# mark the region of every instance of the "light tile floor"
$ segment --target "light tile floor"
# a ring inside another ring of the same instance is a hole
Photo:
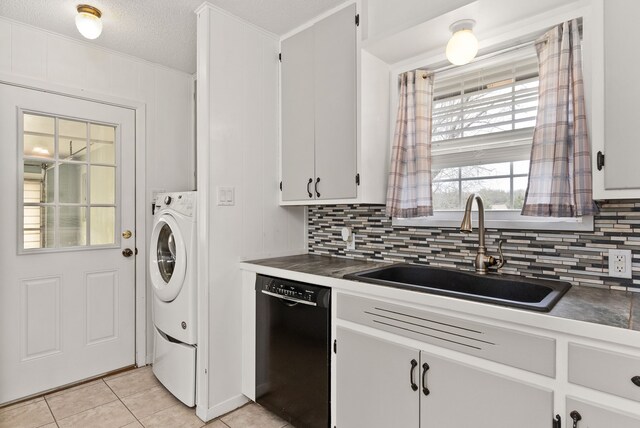
[[[191,427],[198,428],[206,425],[195,414],[195,410],[182,404],[161,385],[154,376],[149,366],[110,376],[6,407],[0,408],[0,428],[83,428],[87,427],[96,428],[144,427],[153,428]],[[206,424],[209,428],[293,428],[283,420],[272,414],[257,404],[251,403]]]

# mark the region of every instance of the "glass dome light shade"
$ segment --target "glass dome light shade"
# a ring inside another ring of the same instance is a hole
[[[446,48],[446,55],[448,60],[455,65],[463,65],[469,63],[476,55],[478,51],[478,40],[470,29],[466,29],[455,32],[449,41]]]
[[[100,11],[90,6],[82,5],[77,7],[78,13],[75,18],[76,27],[83,36],[88,39],[95,39],[100,36],[103,27],[102,24]]]

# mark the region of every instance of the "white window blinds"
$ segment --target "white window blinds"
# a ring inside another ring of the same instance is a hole
[[[435,75],[432,123],[432,160],[434,169],[511,161],[525,160],[529,158],[538,102],[538,65],[534,47],[530,46],[522,51],[478,63],[462,72],[457,69],[452,73],[443,72]]]

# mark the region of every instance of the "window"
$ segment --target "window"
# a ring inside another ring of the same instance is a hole
[[[53,116],[37,113],[21,112],[21,171],[22,201],[21,206],[23,235],[21,250],[75,248],[116,244],[116,126]]]
[[[515,58],[511,54],[479,69],[448,77],[440,77],[436,74],[434,85],[432,144],[434,210],[461,210],[469,194],[476,192],[481,194],[486,201],[485,208],[489,210],[521,209],[527,183],[528,163],[537,110],[538,94],[538,70],[537,59],[532,46]]]
[[[434,209],[434,217],[411,219],[396,219],[394,224],[412,226],[459,226],[466,200],[471,193],[479,193],[485,201],[487,227],[516,228],[589,230],[593,224],[592,218],[578,219],[556,219],[525,217],[520,215],[528,182],[529,160],[538,104],[538,63],[534,45],[524,47],[467,65],[435,74],[432,119],[432,186]]]
[[[440,169],[433,178],[432,187],[435,210],[463,210],[465,202],[470,194],[477,193],[482,194],[485,210],[522,210],[527,183],[529,160],[497,163]]]

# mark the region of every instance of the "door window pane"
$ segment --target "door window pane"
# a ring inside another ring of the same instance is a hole
[[[87,126],[88,125],[84,122],[73,121],[61,119],[59,121],[59,157],[63,160],[76,160],[81,161],[86,160]]]
[[[93,166],[92,164],[91,169],[91,204],[115,204],[115,167]]]
[[[73,203],[82,204],[86,203],[86,164],[77,164],[61,163],[59,166],[59,195],[61,203]]]
[[[26,112],[23,116],[23,127],[25,133],[30,133],[47,134],[53,136],[55,132],[55,121],[54,117],[32,114],[26,114]]]
[[[60,240],[60,247],[69,247],[82,246],[86,245],[86,207],[78,206],[60,206],[60,224],[59,228]]]
[[[54,157],[55,147],[55,143],[54,136],[32,134],[32,135],[24,133],[24,145],[23,149],[25,157],[52,158]]]
[[[67,248],[78,248],[94,245],[116,245],[119,239],[115,229],[118,223],[117,190],[117,149],[116,126],[96,124],[89,121],[51,116],[47,114],[23,113],[19,158],[23,166],[21,210],[22,214],[23,244],[22,249]]]
[[[24,206],[23,226],[24,246],[25,249],[52,248],[55,246],[54,235],[55,208],[48,206]]]
[[[26,193],[27,187],[24,187],[25,193],[23,197],[29,197],[23,202],[36,203],[54,203],[54,194],[55,170],[53,162],[36,160],[25,160],[23,167],[23,184],[29,182],[28,188],[29,190],[28,194]]]
[[[91,237],[91,245],[98,245],[115,244],[115,208],[109,207],[91,207],[90,229]]]
[[[102,125],[90,124],[91,146],[91,163],[110,164],[115,164],[115,127]]]

